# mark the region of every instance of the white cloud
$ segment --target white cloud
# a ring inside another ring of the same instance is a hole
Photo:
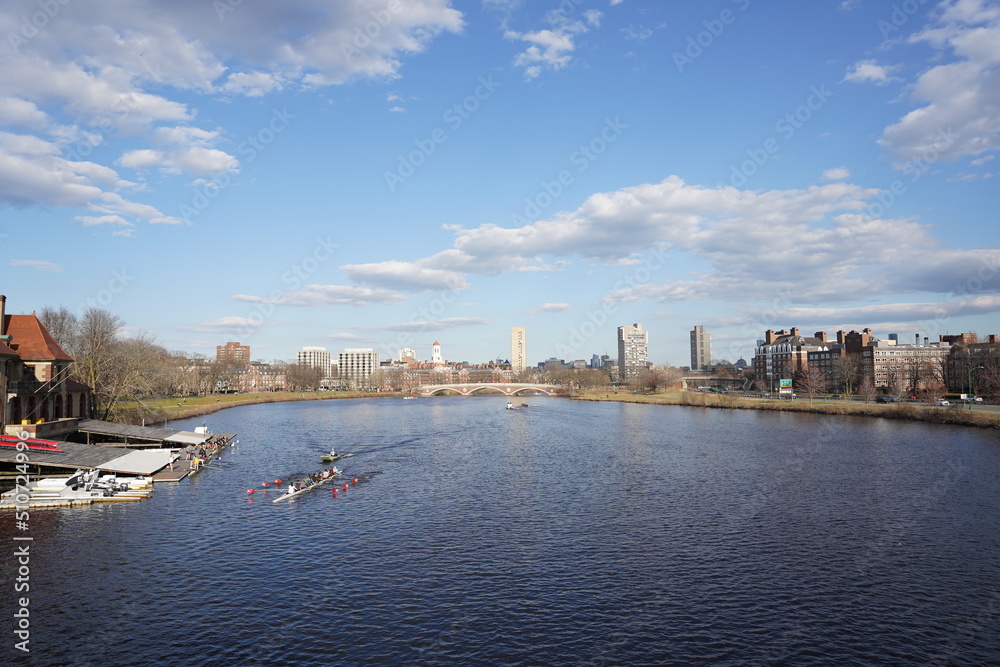
[[[802,302],[842,302],[859,294],[950,293],[983,266],[997,266],[1000,251],[947,249],[924,225],[909,219],[888,219],[869,214],[881,191],[841,182],[793,190],[743,191],[728,186],[712,188],[688,184],[674,175],[659,183],[635,186],[590,196],[576,211],[561,212],[535,223],[513,229],[489,224],[473,228],[454,227],[454,247],[409,263],[399,263],[391,273],[398,277],[415,268],[439,268],[459,273],[491,275],[540,267],[557,268],[574,257],[610,265],[657,264],[655,279],[630,286],[609,286],[606,298],[617,301],[651,300],[670,301],[744,298],[750,300],[769,298],[786,291]],[[696,274],[678,274],[670,265],[685,260],[705,267]],[[659,246],[672,248],[670,256],[648,250]],[[895,239],[890,247],[884,243],[885,237]]]
[[[378,263],[340,266],[340,270],[348,276],[352,282],[364,285],[389,288],[395,290],[416,292],[421,291],[450,290],[461,290],[468,286],[463,275],[455,271],[429,267],[413,263],[398,261],[387,261]]]
[[[557,71],[564,68],[571,62],[572,54],[576,47],[574,41],[576,36],[586,33],[592,28],[599,27],[603,14],[596,10],[588,10],[583,13],[584,21],[575,20],[570,16],[575,8],[571,6],[560,5],[560,7],[546,13],[545,20],[552,27],[534,31],[522,32],[507,29],[504,35],[506,39],[526,42],[530,44],[525,50],[515,56],[513,66],[523,68],[525,79],[530,80],[536,78],[545,70]]]
[[[984,295],[965,299],[942,302],[915,302],[876,304],[843,308],[817,307],[782,308],[774,310],[774,318],[781,321],[845,325],[851,323],[869,325],[873,322],[882,322],[909,323],[909,328],[922,322],[939,324],[944,318],[999,313],[1000,309],[1000,296],[988,296]]]
[[[855,63],[842,80],[854,83],[863,83],[870,82],[880,86],[884,86],[893,81],[900,80],[890,74],[899,67],[879,65],[873,60],[866,60]]]
[[[823,172],[821,179],[825,181],[836,181],[845,180],[850,177],[850,170],[845,167],[838,167],[834,168],[830,168]]]
[[[408,332],[439,331],[462,327],[492,325],[493,321],[483,318],[474,317],[472,318],[445,318],[438,320],[422,320],[381,326],[365,327],[352,327],[358,330],[373,332]]]
[[[47,114],[39,109],[34,103],[17,97],[3,95],[0,99],[0,125],[18,126],[27,129],[42,129],[47,127],[49,120]]]
[[[160,151],[149,149],[139,149],[124,153],[118,161],[118,164],[126,168],[141,169],[163,165],[166,159],[165,155]]]
[[[290,0],[280,3],[156,2],[152,0],[109,0],[99,3],[58,3],[58,16],[30,37],[0,50],[0,121],[23,135],[32,134],[46,149],[32,152],[24,141],[16,150],[0,146],[0,204],[19,206],[65,206],[117,213],[125,200],[115,199],[117,189],[132,186],[110,169],[77,157],[96,154],[95,147],[138,137],[139,144],[120,147],[118,166],[139,169],[157,168],[165,175],[183,172],[202,174],[237,170],[240,162],[216,145],[221,133],[192,127],[202,96],[223,94],[258,97],[291,87],[312,87],[337,84],[361,77],[396,78],[404,56],[421,52],[443,31],[460,32],[464,25],[462,14],[450,6],[450,0],[417,0],[373,6],[368,3],[318,3],[314,0]],[[22,19],[38,8],[23,2],[0,7],[0,34],[11,36],[20,33]],[[180,221],[156,211],[149,221],[174,224]],[[100,181],[95,167],[103,168],[115,177]],[[373,35],[369,27],[375,18],[379,28]],[[140,145],[147,136],[154,145]]]
[[[623,30],[627,39],[638,41],[642,41],[652,36],[653,30],[641,26],[637,27],[630,25]]]
[[[244,95],[248,97],[260,97],[282,88],[282,81],[280,76],[270,73],[255,71],[251,72],[237,72],[230,74],[222,88],[227,92]]]
[[[912,43],[927,43],[940,51],[939,58],[945,59],[950,51],[950,61],[930,68],[919,77],[912,88],[912,99],[925,103],[885,129],[879,144],[900,162],[921,159],[925,162],[941,159],[952,160],[976,156],[996,150],[1000,141],[1000,8],[977,0],[956,0],[939,5],[939,18],[933,25],[909,38]]]
[[[255,330],[264,326],[274,326],[276,322],[266,322],[259,318],[251,318],[239,316],[225,316],[212,321],[199,323],[198,325],[180,326],[174,327],[174,330],[205,333],[238,334],[247,335]]]
[[[49,272],[60,272],[64,269],[61,265],[45,260],[13,259],[9,261],[10,266],[21,267],[26,267]]]
[[[570,304],[566,303],[546,303],[527,311],[530,314],[548,313],[565,311],[571,308]]]
[[[164,126],[156,129],[153,133],[153,139],[158,143],[167,147],[163,149],[138,149],[127,152],[120,157],[117,164],[124,167],[139,170],[158,167],[163,173],[187,173],[201,175],[217,174],[224,171],[234,173],[239,170],[240,163],[234,156],[211,146],[220,136],[219,131],[209,131],[190,126]]]
[[[565,31],[543,30],[517,35],[516,38],[531,44],[525,51],[517,55],[514,60],[515,66],[524,68],[525,78],[533,79],[540,75],[544,68],[555,70],[561,69],[569,63],[571,58],[570,53],[574,50],[573,33]]]
[[[33,136],[0,132],[0,204],[18,207],[37,205],[60,206],[87,209],[110,215],[123,215],[148,219],[170,219],[154,207],[127,200],[115,191],[133,185],[120,179],[114,170],[92,162],[68,160],[58,155],[59,147],[55,144]]]
[[[391,290],[352,286],[330,285],[308,285],[304,289],[270,297],[261,297],[241,294],[233,295],[233,299],[239,301],[304,307],[345,305],[360,306],[367,306],[375,304],[390,304],[404,301],[405,297]]]
[[[73,219],[81,222],[86,226],[109,225],[116,226],[132,226],[134,224],[117,215],[106,215],[102,216],[77,216]]]

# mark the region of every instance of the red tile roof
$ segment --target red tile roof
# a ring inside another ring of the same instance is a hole
[[[18,356],[16,352],[3,343],[0,343],[0,355],[5,356]]]
[[[22,360],[61,361],[74,361],[71,357],[65,353],[41,323],[36,316],[32,315],[4,315],[4,333],[13,337],[9,347],[19,355]]]

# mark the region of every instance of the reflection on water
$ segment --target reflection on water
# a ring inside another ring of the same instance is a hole
[[[170,426],[239,432],[240,444],[216,467],[178,485],[159,485],[152,499],[140,503],[32,513],[32,640],[34,664],[483,664],[688,664],[696,659],[729,664],[992,663],[1000,650],[996,621],[1000,608],[998,435],[988,432],[884,421],[529,398],[530,408],[505,411],[506,398],[344,400],[241,407]],[[362,481],[337,496],[322,488],[277,506],[261,483],[315,472],[329,447],[357,454],[337,464]],[[1,535],[11,544],[12,518],[4,518]]]

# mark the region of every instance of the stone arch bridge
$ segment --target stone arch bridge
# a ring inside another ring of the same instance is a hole
[[[522,394],[542,393],[550,396],[562,387],[558,385],[526,383],[498,383],[465,383],[422,385],[414,389],[413,393],[419,396],[430,396],[451,393],[456,393],[463,396],[471,396],[480,393],[493,393],[498,392],[510,397]]]

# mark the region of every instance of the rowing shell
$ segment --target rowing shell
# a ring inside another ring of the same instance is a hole
[[[274,504],[280,501],[286,500],[319,487],[326,482],[342,475],[342,471],[337,470],[334,474],[313,484],[303,487],[296,491],[289,491],[273,500]]]

